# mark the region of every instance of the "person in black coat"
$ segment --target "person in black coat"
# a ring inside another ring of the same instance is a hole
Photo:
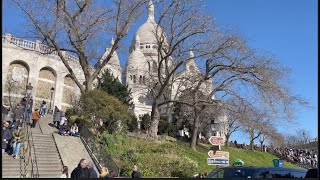
[[[8,122],[4,122],[3,124],[2,135],[2,154],[4,154],[7,149],[9,141],[10,141],[11,137],[11,131],[9,129],[9,124]]]
[[[139,170],[139,167],[136,165],[134,165],[132,174],[132,178],[141,178],[141,174]]]
[[[15,105],[17,106],[12,110],[12,120],[15,121],[18,119],[20,119],[23,113],[22,106],[21,108],[19,104]]]
[[[55,106],[55,108],[53,116],[53,123],[56,128],[60,127],[59,126],[59,124],[61,117],[61,113],[57,106]]]
[[[87,167],[87,163],[88,164],[86,160],[85,159],[81,159],[77,167],[73,170],[71,174],[71,178],[89,178],[89,171]]]
[[[89,178],[98,178],[98,174],[97,173],[94,169],[94,164],[91,162],[89,162],[87,168],[88,166],[88,170]]]

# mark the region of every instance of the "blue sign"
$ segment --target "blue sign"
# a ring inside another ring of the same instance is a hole
[[[227,158],[207,158],[207,161],[208,165],[214,165],[225,166],[229,166],[229,159]]]
[[[274,167],[283,167],[284,165],[284,160],[274,159],[273,161]]]

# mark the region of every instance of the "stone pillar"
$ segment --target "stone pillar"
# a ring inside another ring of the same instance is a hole
[[[11,42],[12,35],[8,33],[6,33],[5,36],[6,37],[6,41]]]
[[[36,51],[40,51],[40,47],[41,41],[37,40],[35,42],[36,44],[35,49]]]
[[[55,90],[53,96],[52,108],[53,110],[56,105],[59,109],[61,109],[62,105],[63,91],[64,80],[65,74],[57,74],[55,86]]]
[[[32,108],[32,112],[35,108],[39,108],[40,107],[35,107],[35,99],[37,96],[37,87],[39,78],[39,74],[40,70],[39,67],[30,67],[29,74],[28,83],[26,84],[31,83],[32,87],[33,87],[31,95],[33,97],[34,103],[33,107]]]

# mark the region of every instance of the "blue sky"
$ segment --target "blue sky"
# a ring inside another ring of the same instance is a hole
[[[294,93],[302,96],[306,98],[314,108],[299,108],[296,121],[300,123],[295,127],[290,126],[282,128],[281,131],[294,134],[298,126],[309,130],[312,137],[317,137],[318,133],[318,78],[318,41],[318,26],[317,11],[318,4],[317,0],[205,0],[207,12],[214,15],[216,21],[222,28],[233,29],[242,34],[248,41],[251,47],[260,50],[271,52],[283,64],[292,69],[292,74],[290,78],[292,82],[291,86]],[[18,35],[26,30],[21,25],[24,21],[21,17],[21,13],[14,8],[7,5],[7,0],[3,1],[2,21],[2,33],[10,33],[14,35]],[[128,36],[125,40],[125,43],[130,43],[134,33],[143,22],[142,20],[130,30]],[[244,138],[241,133],[236,133],[230,140],[236,139],[240,144],[244,141],[248,142],[247,138]],[[128,53],[123,54],[119,54],[122,66],[124,66]],[[106,47],[109,43],[109,39],[106,39]]]
[[[248,39],[248,43],[255,49],[271,52],[283,64],[291,68],[292,72],[290,78],[292,82],[291,88],[293,92],[306,98],[314,108],[301,108],[297,113],[297,117],[296,121],[299,122],[299,126],[295,127],[287,127],[281,128],[281,131],[294,134],[296,129],[299,127],[309,130],[312,137],[318,137],[318,15],[317,10],[318,4],[317,0],[206,0],[207,12],[213,14],[218,24],[225,28],[232,28],[241,33]],[[240,144],[244,141],[249,142],[242,138],[240,132],[230,139],[238,139]]]

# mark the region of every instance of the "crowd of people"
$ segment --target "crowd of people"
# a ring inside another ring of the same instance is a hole
[[[60,110],[55,105],[55,108],[53,116],[53,124],[58,130],[59,128],[59,134],[63,136],[75,136],[79,137],[80,135],[79,128],[77,124],[77,123],[72,124],[70,128],[70,126],[68,122],[68,120],[64,112]]]
[[[62,171],[60,178],[105,178],[113,178],[118,177],[118,176],[114,170],[110,170],[109,172],[108,168],[104,167],[101,168],[101,172],[98,176],[98,174],[94,168],[94,163],[90,162],[89,162],[85,159],[81,159],[77,167],[72,171],[70,175],[69,176],[68,168],[67,166],[63,166]],[[138,166],[136,165],[134,165],[131,177],[134,178],[140,178],[142,177]]]
[[[272,149],[272,153],[273,153],[278,156],[278,157],[287,161],[298,165],[301,166],[317,168],[318,166],[318,159],[317,157],[318,151],[316,150],[294,148],[285,146],[287,147],[281,148],[274,148]]]

